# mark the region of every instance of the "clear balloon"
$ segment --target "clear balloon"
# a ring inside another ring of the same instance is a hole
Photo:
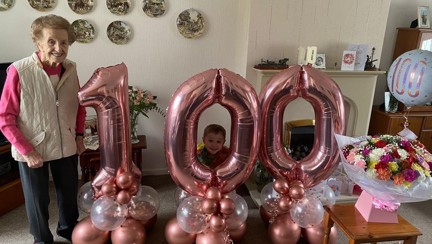
[[[201,232],[207,228],[206,217],[205,213],[203,213],[202,208],[202,202],[204,198],[197,196],[192,196],[183,200],[180,204],[177,210],[177,220],[179,225],[184,231],[189,233],[196,234]]]
[[[177,208],[183,200],[188,197],[192,195],[183,190],[179,187],[177,187],[175,191],[175,201]]]
[[[235,204],[235,208],[233,213],[227,216],[226,222],[228,227],[228,229],[236,229],[238,228],[245,223],[246,220],[248,215],[248,207],[247,203],[243,197],[235,193],[235,197],[231,200],[233,200]]]
[[[90,213],[92,206],[95,200],[94,199],[94,193],[92,187],[91,182],[87,182],[81,186],[78,193],[78,197],[77,199],[78,203],[78,207],[84,212],[88,214]]]
[[[277,209],[278,207],[278,200],[280,196],[274,189],[273,186],[273,182],[270,182],[263,187],[260,194],[260,199],[263,207],[269,212]]]
[[[160,205],[160,201],[159,196],[156,190],[149,186],[141,185],[139,190],[136,195],[132,197],[129,206],[129,215],[135,219],[143,221],[147,221],[156,215],[159,209]]]
[[[114,198],[105,196],[102,196],[95,201],[91,209],[91,213],[90,214],[92,223],[99,229],[105,231],[109,231],[113,230],[117,228],[125,221],[127,213],[127,209],[126,205],[121,205],[114,201]]]
[[[311,188],[307,189],[307,194],[312,196],[320,200],[323,206],[330,205],[334,205],[336,202],[336,196],[332,188],[329,186],[324,182]]]
[[[430,81],[432,78],[432,52],[420,49],[416,49],[404,53],[394,60],[388,72],[387,81],[388,87],[393,96],[407,107],[430,104],[432,100],[432,84]]]
[[[246,181],[253,170],[257,155],[260,141],[260,108],[256,92],[249,82],[239,75],[225,69],[211,69],[194,76],[182,83],[173,95],[169,103],[166,119],[164,135],[165,151],[169,172],[176,184],[189,193],[195,195],[204,196],[208,187],[217,186],[222,194],[232,191]],[[214,169],[207,168],[199,162],[196,155],[197,135],[197,130],[199,118],[203,111],[215,103],[219,104],[227,109],[231,116],[231,137],[230,143],[231,152],[223,164]]]
[[[276,179],[285,179],[289,182],[296,180],[301,180],[305,188],[310,187],[329,177],[337,167],[339,155],[334,133],[341,134],[345,131],[345,113],[344,100],[341,91],[336,83],[325,73],[309,66],[304,66],[294,65],[289,68],[284,70],[273,76],[261,91],[259,96],[262,110],[261,118],[263,120],[261,124],[262,140],[259,156],[260,160]],[[315,113],[315,120],[314,145],[311,152],[304,158],[299,161],[295,161],[289,156],[284,147],[282,142],[283,134],[282,122],[285,109],[290,102],[300,97],[304,99],[312,105]]]
[[[323,220],[324,214],[324,209],[322,204],[317,198],[310,196],[304,196],[301,200],[296,202],[293,206],[290,211],[291,216],[293,221],[301,227],[306,228],[316,226],[320,224]]]

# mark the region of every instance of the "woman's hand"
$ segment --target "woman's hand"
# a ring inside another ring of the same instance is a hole
[[[31,151],[25,155],[23,155],[24,158],[28,165],[28,167],[33,168],[38,168],[43,166],[43,160],[41,156],[37,151],[33,150]]]
[[[86,150],[83,139],[83,136],[77,136],[76,139],[77,150],[77,154],[80,155]]]

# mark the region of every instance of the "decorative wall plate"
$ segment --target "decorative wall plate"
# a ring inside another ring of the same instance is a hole
[[[107,28],[107,35],[110,40],[114,43],[119,45],[126,44],[130,39],[131,33],[131,29],[128,24],[122,21],[112,21]]]
[[[92,41],[93,41],[95,31],[92,25],[86,20],[82,19],[78,19],[73,22],[72,23],[76,36],[77,40],[77,42],[84,43],[88,43]]]
[[[56,0],[28,0],[29,3],[31,7],[39,11],[45,11],[50,10],[55,6],[56,2]]]
[[[165,12],[165,0],[144,0],[142,10],[143,8],[144,13],[150,17],[158,17],[164,14]]]
[[[10,9],[14,3],[14,0],[4,0],[2,1],[0,0],[0,11],[4,11]]]
[[[179,31],[184,37],[193,39],[199,37],[204,33],[205,23],[204,19],[201,13],[195,9],[191,8],[184,11],[180,13],[177,19],[177,27]]]
[[[106,1],[107,7],[111,13],[118,15],[123,15],[127,14],[131,6],[131,4],[130,0],[108,0]]]
[[[80,14],[84,14],[89,13],[92,9],[94,5],[94,1],[92,0],[68,0],[68,4],[71,9],[76,13]]]

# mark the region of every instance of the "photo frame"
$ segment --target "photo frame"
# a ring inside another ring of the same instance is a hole
[[[430,22],[429,7],[427,6],[419,6],[418,9],[418,28],[430,28]]]
[[[325,54],[316,54],[316,59],[314,64],[313,65],[314,68],[322,69],[326,69],[326,63]]]

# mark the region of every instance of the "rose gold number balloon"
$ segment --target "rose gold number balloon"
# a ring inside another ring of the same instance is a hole
[[[127,66],[123,63],[118,65],[97,69],[89,80],[80,90],[78,94],[80,102],[83,106],[90,106],[96,109],[98,120],[99,147],[101,159],[101,168],[92,183],[93,187],[99,190],[104,183],[115,178],[117,174],[127,171],[132,171],[135,177],[140,179],[141,173],[137,166],[132,163],[131,156],[132,151],[131,148],[130,134],[129,109],[127,71]]]
[[[173,95],[170,101],[166,120],[164,137],[166,158],[169,171],[175,183],[190,194],[204,196],[206,189],[212,186],[219,188],[222,193],[227,193],[235,189],[247,179],[253,169],[259,146],[259,109],[257,96],[252,86],[242,77],[226,69],[211,69],[191,77],[180,86]],[[204,110],[215,103],[219,103],[229,111],[231,116],[231,139],[230,143],[231,153],[223,164],[214,169],[210,169],[199,163],[196,153],[197,128],[199,117]]]
[[[285,178],[289,181],[297,180],[301,180],[306,188],[310,187],[329,177],[337,166],[338,152],[334,134],[337,133],[343,133],[345,129],[345,112],[342,93],[336,83],[326,74],[316,69],[309,66],[301,66],[295,65],[273,76],[260,93],[260,97],[262,112],[262,140],[260,152],[260,158],[276,178]],[[282,143],[282,124],[284,109],[290,102],[300,97],[303,98],[312,105],[315,113],[315,134],[313,148],[309,155],[300,161],[293,160],[286,152]]]

